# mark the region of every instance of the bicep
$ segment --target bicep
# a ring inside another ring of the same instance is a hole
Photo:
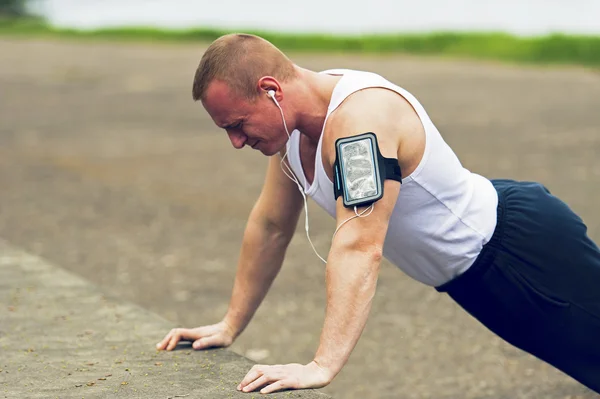
[[[342,197],[338,198],[336,206],[336,215],[337,227],[344,223],[335,236],[332,245],[339,248],[350,248],[368,251],[382,251],[390,219],[397,201],[399,195],[401,184],[394,180],[385,180],[384,185],[384,194],[382,198],[374,203],[372,210],[367,207],[357,208],[356,212],[360,215],[362,212],[362,217],[357,217],[354,208],[346,208],[343,204]]]
[[[402,118],[397,114],[395,105],[403,100],[397,95],[387,90],[374,90],[361,93],[340,109],[340,113],[331,122],[331,133],[326,143],[328,167],[332,168],[336,157],[335,142],[339,138],[352,136],[367,132],[372,132],[376,135],[379,149],[382,155],[387,158],[397,159],[403,136],[407,133]],[[388,179],[383,181],[383,197],[374,203],[372,213],[368,209],[362,217],[357,217],[347,222],[339,230],[334,239],[334,245],[346,247],[369,247],[375,250],[382,250],[390,219],[397,201],[401,187],[401,183],[394,180]],[[337,216],[337,226],[356,214],[354,209],[344,207],[342,198],[338,197],[336,206]],[[359,215],[367,207],[363,207],[356,210]]]

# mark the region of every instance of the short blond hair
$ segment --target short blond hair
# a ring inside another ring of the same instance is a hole
[[[222,36],[214,41],[204,53],[195,74],[192,92],[194,101],[204,100],[209,84],[215,80],[221,80],[238,93],[249,99],[255,98],[258,94],[256,85],[259,79],[264,76],[271,76],[283,82],[295,75],[294,65],[288,57],[270,42],[260,37],[249,34],[237,33]]]

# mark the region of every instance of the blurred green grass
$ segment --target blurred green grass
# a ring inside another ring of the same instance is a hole
[[[577,65],[596,68],[600,66],[600,36],[581,36],[556,34],[539,37],[518,37],[503,33],[464,33],[438,32],[426,34],[397,34],[350,36],[336,36],[320,34],[287,34],[249,30],[244,32],[260,35],[282,49],[288,51],[332,52],[343,53],[372,53],[381,54],[400,53],[482,59],[535,64],[558,64]],[[38,19],[26,18],[0,19],[0,36],[20,36],[51,37],[75,39],[98,39],[164,42],[209,42],[230,31],[226,30],[206,29],[169,30],[139,27],[133,28],[113,28],[90,30],[79,30],[53,27]]]

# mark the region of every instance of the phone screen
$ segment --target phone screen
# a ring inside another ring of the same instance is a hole
[[[367,199],[379,197],[380,191],[380,186],[376,168],[377,168],[372,140],[368,137],[362,139],[343,143],[340,145],[342,177],[345,188],[345,199],[348,204],[362,202]]]

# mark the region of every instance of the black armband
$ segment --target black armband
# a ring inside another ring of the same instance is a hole
[[[350,208],[370,205],[382,198],[384,193],[383,182],[388,178],[402,183],[400,166],[396,158],[386,158],[381,155],[378,145],[377,138],[374,133],[369,132],[336,140],[336,157],[334,165],[334,192],[335,200],[342,194],[344,207]]]

